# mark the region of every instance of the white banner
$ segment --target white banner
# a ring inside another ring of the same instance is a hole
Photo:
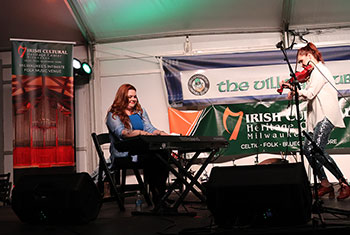
[[[218,98],[247,97],[252,96],[257,97],[262,96],[269,96],[278,94],[277,90],[279,87],[279,81],[290,79],[288,64],[283,65],[258,66],[244,67],[236,67],[208,69],[204,69],[185,71],[180,71],[183,100],[211,99]],[[336,88],[339,90],[345,90],[350,89],[350,60],[344,60],[342,61],[330,61],[326,62],[326,66],[330,69],[336,82]],[[305,83],[301,85],[302,90],[306,85]],[[292,64],[292,68],[295,69],[295,64]],[[283,94],[287,94],[286,90]]]

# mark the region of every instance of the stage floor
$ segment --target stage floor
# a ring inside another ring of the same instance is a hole
[[[198,202],[194,196],[190,194],[186,199],[184,206],[180,206],[180,212],[196,212],[197,216],[171,216],[159,215],[155,216],[143,215],[134,216],[130,213],[135,210],[135,199],[131,197],[126,199],[126,212],[120,212],[115,201],[107,202],[103,204],[97,219],[87,224],[81,225],[35,225],[22,223],[14,213],[10,206],[0,207],[0,234],[3,235],[31,234],[35,235],[48,234],[52,235],[59,234],[70,234],[105,235],[109,234],[118,235],[141,234],[143,235],[154,234],[161,234],[165,235],[176,234],[250,234],[314,234],[341,234],[349,234],[350,230],[350,217],[338,214],[320,213],[324,217],[325,225],[316,224],[311,221],[305,225],[291,226],[280,226],[268,227],[270,226],[256,227],[245,226],[223,229],[216,226],[213,221],[213,217],[207,208],[206,204]],[[350,211],[350,198],[343,201],[339,201],[325,197],[321,199],[324,203],[323,206],[348,211]],[[319,214],[313,214],[315,221],[319,221]],[[151,208],[145,208],[146,211]]]

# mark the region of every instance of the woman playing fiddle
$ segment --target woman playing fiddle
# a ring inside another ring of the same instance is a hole
[[[126,138],[142,135],[168,135],[164,132],[157,129],[152,125],[145,109],[142,108],[138,100],[135,87],[129,84],[124,84],[119,87],[114,100],[107,114],[106,120],[106,124],[108,128],[111,142],[110,148],[112,168],[117,165],[130,166],[138,166],[144,169],[145,178],[149,185],[152,195],[152,199],[155,204],[158,202],[165,192],[166,186],[166,180],[168,176],[168,169],[154,156],[149,155],[145,156],[132,156],[127,152],[119,152],[115,147],[115,143],[118,141],[122,141]]]
[[[344,199],[350,196],[350,188],[341,171],[334,160],[325,150],[327,144],[331,133],[334,128],[345,128],[344,124],[342,114],[338,101],[338,95],[335,86],[335,82],[331,73],[325,65],[322,55],[313,43],[308,43],[307,45],[299,49],[297,55],[297,62],[304,68],[311,65],[312,69],[310,77],[304,90],[298,90],[299,97],[307,100],[307,131],[314,141],[324,154],[316,153],[312,154],[312,144],[309,140],[305,139],[303,149],[306,157],[313,168],[315,173],[321,182],[321,186],[318,190],[318,196],[329,194],[330,197],[334,197],[334,189],[332,185],[328,180],[324,170],[325,166],[339,181],[340,187],[340,191],[337,197],[338,200]],[[288,98],[293,99],[294,91],[288,92]],[[286,83],[282,85],[292,88],[290,84]],[[311,164],[313,162],[312,158],[313,156],[316,164]]]

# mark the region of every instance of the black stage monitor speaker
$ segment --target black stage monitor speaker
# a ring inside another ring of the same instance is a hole
[[[307,223],[311,219],[312,195],[304,166],[300,163],[293,163],[291,164],[281,164],[225,167],[214,167],[211,172],[206,191],[208,208],[214,216],[214,220],[217,225],[222,227],[243,226],[276,226],[295,225]]]
[[[15,186],[12,193],[12,208],[22,222],[35,223],[42,223],[55,224],[60,223],[79,224],[86,223],[95,219],[98,215],[102,202],[101,197],[96,186],[88,173],[78,173],[76,174],[35,175],[26,175],[21,177]]]

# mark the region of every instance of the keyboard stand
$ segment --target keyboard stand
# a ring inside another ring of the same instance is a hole
[[[144,153],[155,155],[168,168],[171,173],[175,175],[176,179],[169,187],[165,194],[151,212],[133,212],[134,215],[146,214],[153,215],[163,215],[167,214],[172,215],[189,215],[194,216],[194,213],[179,213],[178,208],[183,202],[188,193],[192,191],[195,196],[199,198],[202,203],[206,201],[204,194],[205,188],[200,184],[199,179],[200,176],[208,165],[214,158],[219,149],[228,147],[228,141],[222,136],[153,136],[142,136],[131,137],[119,142],[116,146],[118,151],[127,152],[134,154],[146,154]],[[190,173],[190,168],[197,160],[200,154],[205,152],[210,154],[204,161],[194,176]],[[185,164],[183,164],[177,159],[172,156],[172,151],[176,150],[182,153],[195,153],[193,157]],[[179,183],[183,184],[185,188],[180,194],[178,199],[173,204],[169,206],[167,202],[170,195],[177,187]]]
[[[175,181],[170,185],[165,194],[160,201],[151,212],[132,212],[133,215],[167,215],[171,216],[175,215],[179,215],[196,216],[196,212],[178,212],[178,208],[183,202],[188,193],[191,191],[202,201],[200,202],[204,202],[207,200],[203,194],[205,188],[200,184],[198,180],[200,176],[208,165],[213,159],[215,155],[219,149],[212,149],[209,155],[193,177],[190,172],[190,168],[195,162],[198,158],[201,153],[206,151],[197,151],[195,154],[185,166],[181,165],[181,163],[171,155],[171,151],[168,151],[168,158],[164,158],[162,154],[158,152],[153,152],[168,168],[176,177]],[[180,196],[173,204],[169,206],[167,202],[168,198],[171,194],[177,187],[178,183],[183,183],[185,186],[185,190],[181,192]],[[202,192],[201,194],[194,186],[197,186]],[[187,179],[191,180],[188,183]],[[164,154],[164,150],[162,153]],[[177,172],[176,167],[178,170]]]

